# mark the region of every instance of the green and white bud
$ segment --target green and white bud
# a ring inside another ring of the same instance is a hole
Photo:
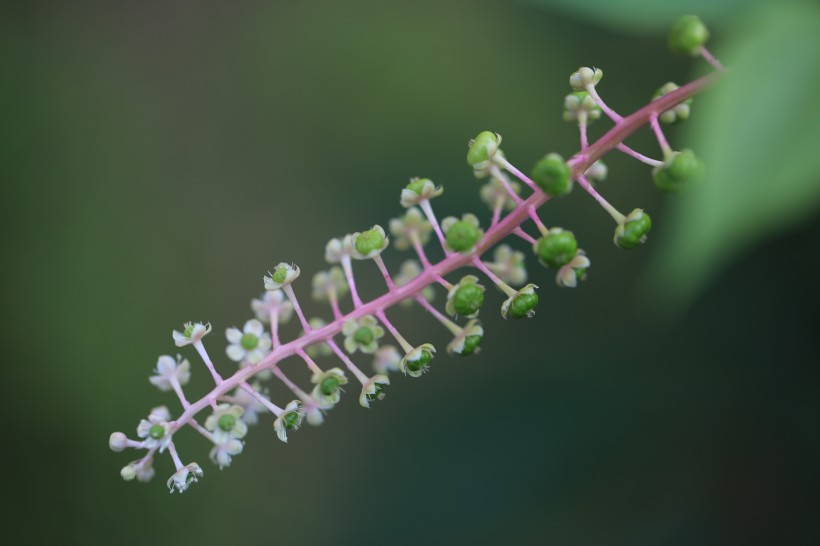
[[[656,187],[663,191],[670,192],[674,192],[686,190],[702,178],[704,171],[704,166],[702,161],[697,158],[691,149],[685,149],[679,152],[672,152],[661,167],[656,167],[653,171],[653,177]]]
[[[474,170],[477,177],[482,178],[488,174],[494,158],[499,151],[499,147],[502,139],[499,134],[488,131],[483,131],[477,135],[477,137],[469,142],[468,147],[467,162]]]
[[[353,257],[360,260],[371,259],[380,254],[389,244],[389,240],[383,228],[378,225],[374,225],[371,229],[363,232],[357,232],[352,235]]]
[[[680,17],[673,25],[668,36],[668,44],[671,50],[676,53],[693,56],[697,56],[700,52],[702,46],[708,41],[710,34],[707,28],[697,16],[690,15]]]
[[[536,243],[533,245],[533,249],[542,264],[548,267],[559,268],[570,262],[576,255],[578,247],[576,239],[573,233],[557,227],[549,230],[548,234],[538,239]]]
[[[630,249],[646,241],[647,235],[651,228],[651,218],[641,209],[634,209],[615,229],[614,241],[617,246],[624,249]]]
[[[429,365],[436,351],[433,344],[425,343],[407,353],[400,362],[400,370],[405,374],[415,378],[419,377],[429,370]]]
[[[466,254],[473,252],[483,236],[484,232],[480,228],[478,219],[474,214],[467,213],[462,216],[462,220],[452,217],[447,217],[442,221],[441,226],[445,236],[445,245],[449,250]]]
[[[341,387],[349,382],[341,368],[333,368],[321,373],[316,373],[311,377],[311,381],[315,386],[312,392],[313,397],[325,406],[333,406],[339,402],[341,393]]]
[[[572,188],[571,169],[559,154],[554,153],[550,153],[536,163],[531,172],[531,178],[544,192],[554,196],[558,196],[565,195],[570,192]]]
[[[295,281],[300,275],[300,268],[294,264],[289,264],[282,262],[275,267],[273,273],[269,272],[269,276],[263,277],[265,289],[269,291],[273,291],[281,289],[284,285],[289,285]]]
[[[501,311],[503,319],[511,318],[516,319],[525,318],[531,318],[535,313],[534,309],[537,305],[538,301],[538,295],[534,292],[538,287],[533,284],[528,284],[512,295],[502,304]]]
[[[670,109],[663,112],[659,116],[660,121],[669,124],[688,119],[690,114],[690,110],[693,100],[690,96],[690,98],[677,105]],[[652,98],[653,101],[658,99],[679,88],[679,86],[672,82],[668,82],[658,89]]]
[[[447,346],[447,350],[449,354],[457,354],[463,356],[467,356],[474,353],[478,353],[480,349],[480,345],[483,339],[484,332],[478,320],[470,320],[467,324],[461,331]]]
[[[584,91],[588,85],[596,86],[600,82],[603,76],[603,73],[601,69],[585,67],[580,67],[577,71],[572,74],[569,79],[570,86],[577,91]]]
[[[478,277],[471,275],[466,275],[455,285],[448,290],[447,301],[445,307],[445,311],[452,316],[463,316],[467,318],[475,318],[479,313],[480,308],[484,301],[485,286],[478,284]]]
[[[360,405],[366,408],[370,408],[370,403],[377,400],[383,400],[385,396],[384,387],[390,384],[389,378],[385,375],[381,374],[376,374],[365,384],[363,386],[359,399]]]
[[[578,122],[582,120],[587,124],[600,118],[601,114],[601,108],[593,99],[587,91],[576,91],[566,96],[564,102],[564,107],[563,118],[565,121]]]
[[[407,186],[402,190],[401,195],[400,202],[403,207],[408,208],[417,205],[423,201],[427,201],[440,195],[443,193],[443,188],[434,184],[430,179],[416,177],[411,179]]]

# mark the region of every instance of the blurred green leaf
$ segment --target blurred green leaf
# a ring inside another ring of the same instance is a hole
[[[705,182],[690,195],[683,197],[672,215],[661,255],[653,271],[655,283],[662,287],[666,300],[676,304],[686,302],[719,268],[756,243],[806,218],[820,202],[820,154],[816,149],[820,139],[820,122],[815,105],[820,92],[820,9],[816,4],[784,3],[757,10],[738,25],[730,40],[716,52],[731,69],[730,73],[696,103],[688,140],[706,161],[707,175]]]
[[[725,0],[718,2],[711,0],[668,0],[661,2],[654,0],[624,0],[605,2],[598,0],[526,0],[529,4],[541,6],[554,10],[564,11],[602,25],[632,30],[643,28],[655,30],[666,27],[681,15],[694,14],[706,21],[707,25],[717,24],[736,16],[739,8],[746,9],[765,0]]]

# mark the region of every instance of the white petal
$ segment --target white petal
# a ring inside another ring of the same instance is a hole
[[[229,343],[234,344],[238,344],[241,340],[243,333],[238,329],[234,327],[226,329],[226,337]]]
[[[245,323],[244,328],[244,333],[250,333],[258,337],[262,335],[264,331],[264,328],[261,322],[255,319],[251,319]]]
[[[236,344],[232,344],[227,347],[226,350],[227,355],[232,361],[236,362],[240,362],[244,359],[246,352],[240,345]]]

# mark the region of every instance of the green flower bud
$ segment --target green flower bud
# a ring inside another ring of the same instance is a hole
[[[481,238],[482,234],[480,230],[474,225],[466,221],[461,220],[453,223],[449,227],[446,233],[445,238],[447,245],[453,250],[459,252],[465,252],[475,247]]]
[[[194,327],[195,327],[194,323],[190,322],[185,324],[185,327],[183,332],[182,335],[186,338],[190,339],[193,333]]]
[[[694,56],[698,55],[702,46],[706,43],[709,37],[709,31],[697,16],[687,15],[679,18],[673,25],[668,38],[668,43],[671,50],[676,53]]]
[[[406,189],[412,191],[418,195],[422,195],[422,192],[426,183],[428,182],[433,183],[429,179],[423,178],[414,178],[407,184]]]
[[[616,227],[614,241],[617,246],[624,249],[629,249],[634,247],[641,243],[645,242],[647,235],[651,228],[651,220],[648,214],[639,209],[635,209],[626,218],[624,222]]]
[[[339,379],[333,376],[329,376],[322,380],[320,384],[320,392],[326,396],[330,396],[336,393],[340,386]]]
[[[559,196],[564,195],[570,192],[572,188],[571,171],[567,164],[560,155],[554,153],[550,153],[536,163],[532,170],[531,175],[532,180],[545,192],[553,196]]]
[[[218,427],[225,432],[229,432],[233,429],[236,424],[236,416],[229,414],[225,414],[219,417],[218,423]]]
[[[293,429],[297,427],[300,421],[300,417],[298,412],[288,412],[283,418],[285,426],[289,429]]]
[[[287,276],[288,271],[286,267],[277,266],[273,273],[271,277],[273,281],[280,284],[284,282]]]
[[[485,288],[478,284],[465,284],[458,287],[452,299],[453,307],[457,314],[466,317],[471,317],[476,315],[484,301],[484,294]]]
[[[407,360],[406,365],[407,369],[411,372],[421,372],[428,366],[432,359],[432,355],[430,351],[426,350],[421,350],[418,360]]]
[[[489,161],[491,161],[497,151],[502,138],[498,135],[489,131],[483,131],[473,140],[469,144],[469,148],[467,156],[467,163],[474,168],[484,168]]]
[[[570,86],[577,91],[583,91],[587,85],[591,85],[595,86],[602,79],[603,73],[601,69],[594,69],[587,67],[581,67],[569,77]]]
[[[373,251],[380,250],[384,244],[385,238],[383,230],[374,228],[360,233],[355,240],[355,247],[358,252],[363,255],[366,255]]]
[[[563,119],[566,121],[578,121],[580,116],[585,116],[586,123],[588,124],[600,118],[601,114],[601,108],[594,100],[587,91],[576,91],[566,96],[564,100],[564,106]]]
[[[574,258],[577,253],[578,248],[576,240],[573,233],[569,231],[565,231],[560,228],[553,228],[548,235],[540,238],[533,247],[541,263],[549,267],[558,268],[568,263]]]
[[[698,181],[702,177],[704,169],[703,163],[697,158],[692,150],[686,149],[676,152],[665,162],[663,166],[653,169],[653,177],[657,188],[664,191],[671,192],[685,190]]]
[[[463,356],[469,355],[475,352],[480,345],[483,339],[483,336],[475,335],[471,335],[466,337],[464,342],[464,346],[460,354]]]
[[[539,299],[537,293],[533,292],[528,294],[521,294],[513,298],[508,313],[511,318],[515,319],[519,319],[532,316],[534,309],[537,305]]]

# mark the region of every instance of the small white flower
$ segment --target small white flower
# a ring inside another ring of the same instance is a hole
[[[478,320],[473,319],[469,321],[459,334],[455,336],[453,340],[448,344],[447,349],[448,353],[452,354],[467,355],[479,352],[479,345],[483,338],[484,332]]]
[[[494,252],[494,262],[486,265],[504,282],[514,286],[522,285],[527,281],[527,274],[524,253],[513,250],[509,245],[503,244],[497,247]]]
[[[148,380],[161,391],[168,391],[173,389],[171,380],[175,377],[180,386],[187,384],[190,378],[190,362],[186,359],[181,359],[181,355],[177,355],[176,361],[172,356],[164,355],[159,357],[154,373]]]
[[[341,268],[334,266],[327,271],[321,271],[316,273],[312,280],[312,296],[315,301],[328,301],[329,294],[335,294],[336,298],[340,298],[347,294],[349,288],[344,273]]]
[[[437,187],[430,179],[422,179],[417,177],[411,179],[409,184],[402,190],[401,195],[400,202],[403,207],[408,208],[443,194],[443,188],[440,186]]]
[[[247,433],[247,425],[243,419],[241,419],[244,410],[241,406],[228,404],[219,404],[210,416],[207,417],[204,425],[206,429],[212,432],[217,442],[222,443],[226,442],[225,438],[229,438],[242,439]]]
[[[414,260],[407,260],[402,263],[398,274],[393,277],[394,282],[397,287],[401,287],[407,284],[420,275],[423,270],[418,262]],[[435,297],[435,290],[429,285],[422,290],[423,297],[428,301],[432,302]],[[413,300],[411,297],[401,301],[400,304],[406,307],[412,304]]]
[[[263,323],[269,323],[271,312],[278,309],[278,323],[283,324],[289,322],[293,313],[293,305],[281,291],[267,291],[262,295],[261,299],[253,299],[251,302],[251,308],[256,315],[257,319]]]
[[[226,329],[226,337],[229,343],[226,349],[227,356],[232,360],[236,362],[241,362],[246,361],[250,364],[255,364],[262,360],[268,352],[271,346],[271,341],[270,334],[264,331],[264,327],[260,321],[255,319],[251,319],[246,322],[242,331],[234,327]]]
[[[436,350],[432,344],[425,343],[408,352],[401,360],[399,365],[402,372],[406,375],[416,378],[429,371],[429,364],[435,354]]]
[[[326,407],[331,407],[339,402],[341,393],[341,386],[347,384],[348,380],[343,371],[339,368],[333,368],[324,372],[313,374],[311,381],[315,386],[312,392],[312,396]]]
[[[244,445],[242,441],[228,436],[215,437],[216,442],[209,453],[210,460],[219,466],[220,470],[230,465],[233,456],[240,454],[243,450]]]
[[[345,322],[341,331],[345,337],[344,346],[348,353],[354,354],[357,349],[366,354],[371,354],[375,352],[378,347],[378,340],[384,336],[384,330],[378,323],[375,317],[371,315],[367,315],[357,320],[353,318]]]
[[[171,441],[172,435],[169,422],[171,418],[170,412],[164,405],[153,408],[147,419],[142,419],[137,428],[137,433],[139,437],[143,439],[144,446],[149,449],[158,448],[161,453],[165,450]]]
[[[243,409],[242,416],[242,420],[248,425],[254,425],[258,423],[258,414],[266,412],[266,408],[260,403],[258,399],[241,388],[237,388],[232,394],[231,399],[234,404],[239,406]],[[250,386],[256,391],[264,394],[262,387],[259,383],[255,383]]]
[[[327,244],[325,250],[325,259],[328,263],[333,264],[340,263],[343,257],[352,255],[353,251],[352,242],[352,236],[348,234],[341,239],[337,238],[331,239]]]
[[[406,250],[412,246],[413,237],[417,237],[422,246],[426,244],[429,240],[432,232],[432,226],[419,209],[415,207],[410,207],[403,217],[391,219],[389,225],[390,232],[394,237],[394,247],[399,250]]]
[[[586,275],[586,270],[590,267],[591,263],[583,250],[578,249],[575,257],[568,263],[560,268],[556,276],[556,283],[562,287],[576,287],[579,279],[583,281]]]
[[[202,470],[198,464],[194,462],[183,467],[174,474],[167,482],[170,493],[173,493],[175,489],[181,493],[185,491],[204,474]]]
[[[184,323],[184,330],[181,332],[174,330],[172,334],[173,339],[177,347],[181,347],[199,341],[212,330],[210,323],[204,324],[200,322],[195,323],[189,322]]]
[[[371,259],[381,254],[383,250],[389,246],[389,240],[383,228],[378,225],[374,225],[371,229],[363,232],[356,232],[352,234],[353,258],[360,260]]]
[[[383,392],[384,386],[390,384],[389,379],[386,375],[380,374],[375,374],[363,387],[359,399],[360,405],[366,408],[370,408],[370,402],[377,400],[383,400],[386,394]]]
[[[269,272],[269,276],[264,276],[263,278],[265,290],[274,291],[281,289],[284,285],[289,285],[295,281],[300,275],[300,268],[294,264],[288,264],[281,261],[274,269],[273,273]]]
[[[509,194],[503,184],[494,178],[491,178],[488,182],[483,185],[480,190],[480,197],[488,206],[491,210],[496,208],[499,202],[502,203],[503,210],[512,210],[515,206],[515,202]],[[510,181],[509,183],[515,193],[520,195],[521,185],[514,181]]]
[[[401,354],[395,346],[391,345],[382,345],[374,354],[373,367],[377,374],[386,374],[393,371],[398,371],[400,362],[402,357]]]
[[[298,430],[305,416],[303,405],[300,400],[293,400],[287,404],[284,410],[276,419],[273,426],[278,438],[283,442],[287,442],[287,430]]]

